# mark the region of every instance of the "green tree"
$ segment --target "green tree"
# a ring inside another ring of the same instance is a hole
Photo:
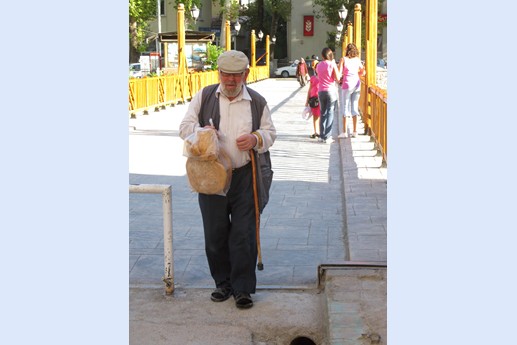
[[[194,24],[194,20],[191,13],[191,8],[195,5],[198,9],[202,10],[202,5],[201,0],[175,0],[175,2],[174,9],[178,10],[178,4],[182,3],[183,5],[184,3],[184,8],[185,14],[184,12],[185,20],[185,28],[192,27],[190,26]]]
[[[340,19],[338,10],[339,10],[343,4],[348,11],[343,24],[344,28],[342,35],[342,40],[346,30],[346,23],[350,22],[354,23],[354,10],[355,4],[360,4],[362,13],[362,45],[364,50],[366,37],[366,0],[349,1],[347,0],[314,0],[313,3],[314,14],[317,19],[323,19],[328,24],[333,26],[337,25]],[[328,38],[326,42],[331,48],[335,45],[335,32],[327,32]],[[386,23],[379,23],[377,24],[379,34],[386,25]],[[386,0],[378,0],[379,2],[378,9],[381,10],[381,4]]]
[[[217,63],[217,59],[221,53],[222,54],[225,50],[221,47],[214,45],[209,42],[207,45],[207,58],[206,63],[211,65],[211,70],[217,70],[218,66]]]
[[[157,6],[156,0],[129,0],[129,40],[130,44],[129,51],[129,63],[138,62],[140,53],[147,49],[146,39],[147,35],[148,21],[156,18]]]
[[[290,20],[291,8],[291,0],[261,0],[250,4],[247,9],[241,9],[241,15],[249,17],[248,21],[245,25],[248,30],[254,29],[256,34],[262,29],[265,38],[266,35],[270,35],[270,38],[274,36],[278,36],[279,26],[283,23],[285,23]],[[281,40],[277,37],[278,40],[274,50],[271,53],[271,59],[273,59],[275,50],[278,50],[280,42],[285,42],[285,40]],[[263,10],[259,8],[261,5],[261,1],[263,4]]]

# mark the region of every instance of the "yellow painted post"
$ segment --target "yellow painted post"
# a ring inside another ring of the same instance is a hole
[[[354,32],[353,26],[351,22],[348,22],[347,27],[347,44],[353,42],[353,30]]]
[[[361,5],[357,3],[354,8],[354,28],[355,26],[354,34],[354,42],[358,49],[359,53],[361,53],[361,24],[362,26],[361,17]]]
[[[251,30],[251,67],[256,67],[256,41],[255,30]]]
[[[366,105],[367,113],[364,119],[365,129],[365,134],[371,134],[372,102],[372,98],[369,91],[369,87],[376,85],[376,68],[377,46],[377,0],[366,0],[367,13],[366,38],[366,76],[365,80],[367,85],[366,89],[367,91]]]
[[[266,65],[268,73],[269,76],[270,53],[270,36],[268,35],[266,35],[266,57],[265,55],[266,61]]]
[[[368,23],[367,42],[369,42],[369,46],[367,52],[367,63],[369,63],[369,67],[367,64],[367,77],[369,82],[369,86],[376,85],[376,72],[377,50],[377,23],[378,17],[377,13],[378,9],[376,0],[367,0],[368,8]]]
[[[346,48],[347,42],[346,44],[346,39],[345,36],[342,40],[342,57],[345,57],[346,52]]]
[[[226,44],[226,51],[232,50],[231,49],[231,35],[230,22],[231,21],[227,20],[225,26]]]
[[[185,9],[183,4],[178,4],[177,19],[178,43],[178,73],[181,85],[181,89],[183,101],[185,102],[187,98],[186,91],[186,86],[188,70],[187,61],[185,53],[185,28],[184,24],[185,20],[184,13]]]

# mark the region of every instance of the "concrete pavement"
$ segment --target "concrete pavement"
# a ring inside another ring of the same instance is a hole
[[[185,172],[186,158],[182,156],[183,142],[178,135],[178,127],[188,105],[178,105],[129,120],[129,184],[166,184],[172,186],[174,269],[175,293],[171,296],[164,296],[163,271],[163,230],[161,196],[151,194],[129,194],[129,232],[130,344],[286,344],[303,335],[318,344],[360,344],[380,336],[380,344],[386,344],[386,269],[381,267],[353,267],[340,265],[346,262],[384,263],[386,259],[386,168],[382,166],[369,137],[341,139],[330,144],[319,143],[308,137],[312,132],[312,120],[306,121],[301,118],[307,90],[291,78],[274,78],[249,85],[267,98],[279,136],[271,150],[274,176],[270,200],[261,217],[261,245],[264,271],[257,271],[258,291],[254,296],[255,306],[247,311],[236,310],[232,299],[219,304],[210,302],[209,295],[213,286],[205,256],[202,224],[196,194],[190,191]],[[338,117],[334,125],[335,137],[342,120]],[[318,276],[320,264],[324,268]]]

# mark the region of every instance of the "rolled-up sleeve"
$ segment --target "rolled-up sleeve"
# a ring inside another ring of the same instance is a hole
[[[194,96],[189,104],[188,109],[179,127],[179,135],[183,140],[198,129],[200,128],[198,115],[201,107],[201,102],[202,92],[200,91]]]
[[[257,145],[257,152],[262,153],[268,151],[273,144],[276,139],[277,134],[276,133],[276,129],[273,123],[271,113],[267,103],[263,111],[261,119],[260,128],[256,132],[261,136],[262,140],[262,145]]]

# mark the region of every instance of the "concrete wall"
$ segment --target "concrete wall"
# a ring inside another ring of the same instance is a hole
[[[291,17],[291,19],[288,25],[288,34],[290,34],[291,38],[288,42],[288,46],[287,48],[289,60],[293,60],[300,59],[300,57],[312,56],[314,54],[320,58],[322,49],[326,47],[327,31],[336,31],[335,26],[331,26],[323,22],[322,20],[314,19],[314,36],[303,36],[303,17],[306,15],[314,15],[313,10],[312,0],[305,0],[293,2]]]

